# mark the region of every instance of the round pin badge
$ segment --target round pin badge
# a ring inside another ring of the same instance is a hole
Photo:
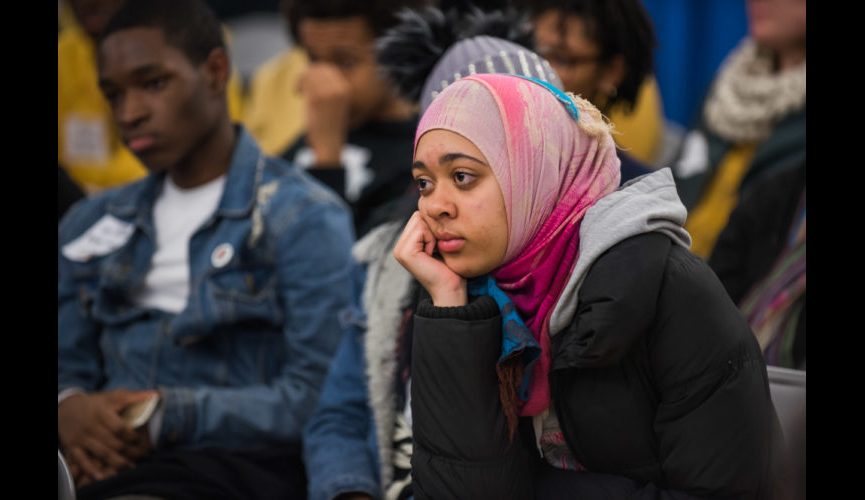
[[[229,243],[222,243],[215,248],[211,256],[211,263],[215,268],[219,268],[223,267],[230,262],[234,254],[233,246]]]

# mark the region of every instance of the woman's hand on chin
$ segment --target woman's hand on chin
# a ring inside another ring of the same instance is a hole
[[[436,246],[436,241],[433,233],[418,211],[415,211],[405,227],[394,249],[393,253],[398,262],[410,272],[424,287],[432,298],[433,305],[440,307],[447,307],[464,306],[468,302],[466,279],[457,274],[442,261],[432,256]]]

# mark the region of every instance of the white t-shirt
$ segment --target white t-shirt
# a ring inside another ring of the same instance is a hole
[[[189,256],[188,251],[191,237],[216,210],[224,188],[226,176],[224,175],[205,184],[189,189],[181,189],[171,181],[170,176],[166,176],[162,191],[155,202],[153,210],[154,225],[156,236],[156,250],[152,258],[151,267],[146,276],[143,288],[134,294],[133,299],[136,305],[174,313],[178,313],[185,308],[188,300],[190,285]]]

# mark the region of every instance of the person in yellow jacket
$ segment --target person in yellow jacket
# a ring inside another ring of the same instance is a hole
[[[661,94],[655,76],[648,75],[639,88],[634,105],[630,108],[623,103],[617,103],[611,106],[607,116],[614,125],[619,134],[613,134],[616,142],[636,159],[646,164],[651,168],[658,168],[666,166],[658,163],[660,159],[665,126]]]
[[[251,79],[248,96],[244,109],[244,124],[265,152],[272,155],[280,154],[293,144],[304,129],[306,113],[304,100],[298,89],[300,78],[308,64],[308,58],[304,50],[297,45],[282,51],[259,67]]]
[[[534,31],[535,50],[550,62],[563,82],[565,89],[589,100],[605,114],[614,125],[614,139],[630,158],[646,167],[653,165],[660,153],[664,126],[664,118],[660,93],[652,72],[655,41],[654,31],[648,13],[639,0],[522,0],[514,3],[530,15]],[[623,158],[623,170],[626,162]]]
[[[65,18],[58,40],[58,163],[68,172],[72,179],[90,193],[136,180],[146,175],[146,170],[122,142],[114,126],[109,105],[99,89],[94,42],[122,3],[122,0],[67,0],[67,6],[74,16]],[[242,88],[239,76],[234,72],[229,83],[228,95],[229,113],[234,121],[242,118]]]

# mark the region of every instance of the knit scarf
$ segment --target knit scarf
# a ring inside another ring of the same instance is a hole
[[[746,37],[724,62],[704,108],[704,117],[707,128],[722,138],[735,143],[748,142],[759,142],[768,138],[775,124],[785,116],[804,107],[806,96],[806,64],[777,73],[773,71],[773,61],[770,54],[759,49],[753,40]]]

